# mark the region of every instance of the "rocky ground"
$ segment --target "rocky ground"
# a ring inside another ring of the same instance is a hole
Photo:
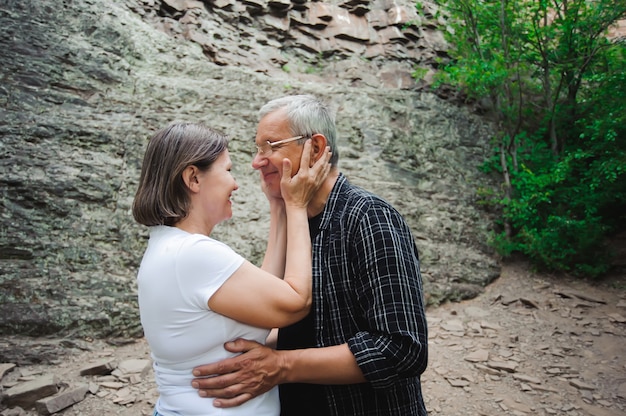
[[[502,275],[477,298],[460,303],[450,303],[428,310],[430,360],[429,367],[423,377],[424,393],[430,415],[526,415],[609,416],[626,414],[626,278],[623,272],[593,284],[567,278],[535,274],[523,263],[504,264]],[[10,356],[12,363],[0,364],[0,374],[3,393],[7,394],[30,380],[40,381],[47,376],[67,392],[75,391],[80,397],[86,390],[85,399],[57,413],[63,415],[150,415],[157,395],[149,362],[148,348],[144,340],[126,343],[122,340],[76,340],[5,338],[0,343],[5,362]],[[54,402],[24,411],[6,406],[7,396],[0,415],[36,415],[54,411]],[[103,368],[109,375],[80,375],[81,370],[90,369],[94,372]],[[75,388],[82,383],[83,391]]]

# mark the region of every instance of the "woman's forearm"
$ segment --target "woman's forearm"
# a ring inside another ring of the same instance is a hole
[[[267,247],[261,268],[266,271],[278,277],[284,277],[287,243],[287,227],[285,209],[284,204],[277,202],[273,204],[270,200],[270,227]]]
[[[305,298],[308,305],[312,303],[312,256],[310,236],[306,206],[286,206],[287,218],[287,246],[284,279],[298,294]]]

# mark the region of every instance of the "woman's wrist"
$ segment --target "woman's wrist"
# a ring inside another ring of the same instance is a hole
[[[281,199],[273,198],[269,200],[270,212],[272,214],[280,214],[285,213],[285,202]]]

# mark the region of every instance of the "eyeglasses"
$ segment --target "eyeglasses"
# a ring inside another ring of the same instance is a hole
[[[271,155],[275,147],[278,147],[288,143],[294,141],[305,138],[306,136],[301,135],[279,141],[271,142],[269,140],[264,143],[260,144],[255,144],[256,150],[257,148],[257,153],[263,156],[268,157]]]

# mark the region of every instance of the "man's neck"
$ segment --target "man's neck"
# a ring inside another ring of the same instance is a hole
[[[339,176],[339,169],[335,167],[331,169],[331,170],[328,176],[315,195],[309,203],[307,211],[308,217],[311,218],[321,213],[326,205],[328,198]]]

